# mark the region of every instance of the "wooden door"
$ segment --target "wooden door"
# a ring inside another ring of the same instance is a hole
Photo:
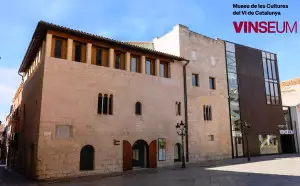
[[[128,141],[124,140],[123,141],[123,171],[132,170],[132,149],[131,145]]]
[[[151,142],[149,146],[149,168],[156,168],[157,166],[157,151],[156,140],[155,140]]]

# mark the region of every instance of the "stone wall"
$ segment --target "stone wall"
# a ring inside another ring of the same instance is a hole
[[[188,107],[189,133],[189,140],[190,162],[196,162],[205,160],[231,158],[230,126],[228,102],[227,77],[226,72],[225,49],[223,41],[210,38],[191,31],[186,27],[182,25],[177,25],[167,34],[168,40],[172,41],[174,44],[179,43],[180,48],[179,53],[173,52],[172,54],[181,56],[190,60],[187,70]],[[164,36],[159,38],[154,40],[154,45],[156,50],[161,50],[165,52],[177,51],[169,47],[171,43],[164,42]],[[203,112],[203,105],[212,105],[212,121],[204,121]],[[199,86],[197,87],[192,86],[192,73],[199,74]],[[216,81],[216,90],[211,90],[209,87],[209,77],[214,77]],[[209,141],[208,139],[209,135],[214,135],[214,141]],[[173,35],[172,39],[168,38]],[[159,42],[159,46],[155,44]]]
[[[184,120],[184,116],[176,116],[175,107],[175,101],[181,101],[183,114],[183,86],[182,65],[178,62],[171,64],[171,78],[165,78],[120,70],[88,64],[74,62],[66,60],[46,57],[45,68],[42,103],[41,120],[39,133],[38,158],[37,174],[39,179],[48,179],[84,175],[117,172],[122,171],[123,161],[122,144],[122,140],[128,140],[132,146],[136,140],[143,139],[148,143],[159,138],[166,138],[167,144],[166,161],[158,161],[158,167],[170,165],[174,165],[174,145],[181,141],[177,135],[175,126],[178,121]],[[95,170],[91,171],[79,171],[79,166],[80,152],[81,148],[87,144],[92,145],[95,150],[95,159],[94,164]],[[99,93],[113,95],[113,115],[101,115],[97,114],[97,99]],[[55,133],[56,125],[71,125],[73,129],[71,137],[67,139],[57,139]],[[137,101],[142,102],[142,116],[136,116],[134,108]],[[114,139],[121,141],[120,145],[114,145]]]

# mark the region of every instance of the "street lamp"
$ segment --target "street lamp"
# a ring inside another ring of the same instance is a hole
[[[180,137],[181,136],[182,143],[181,147],[182,155],[182,168],[185,168],[186,167],[185,164],[184,148],[184,137],[186,134],[186,126],[183,122],[182,120],[179,124],[178,122],[176,126],[177,132],[177,133]]]
[[[246,121],[245,121],[242,126],[242,131],[245,136],[246,142],[247,155],[247,159],[248,161],[252,160],[250,158],[249,145],[248,138],[249,130],[251,127],[251,125]]]

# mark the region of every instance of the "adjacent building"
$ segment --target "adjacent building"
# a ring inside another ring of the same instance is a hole
[[[187,160],[193,162],[201,160],[221,159],[231,157],[231,151],[230,124],[228,104],[227,78],[226,71],[226,63],[224,41],[210,38],[189,30],[187,26],[177,25],[171,31],[164,35],[153,40],[154,49],[183,57],[189,60],[186,71],[188,108],[187,106],[188,118],[188,134],[186,141]]]
[[[283,112],[280,92],[279,77],[277,61],[277,55],[273,53],[265,51],[226,41],[226,46],[227,73],[228,81],[229,103],[231,119],[232,150],[233,157],[240,157],[248,154],[248,149],[251,156],[255,156],[265,154],[274,154],[281,153],[281,138],[279,130],[280,126],[284,124],[284,116]]]
[[[285,118],[286,124],[284,128],[283,132],[287,135],[294,139],[294,143],[291,143],[291,145],[287,150],[294,152],[298,152],[299,154],[300,145],[299,147],[300,141],[299,135],[300,133],[300,126],[299,128],[300,122],[300,78],[294,78],[294,79],[283,81],[281,83],[281,92],[282,96],[283,108],[285,114]]]
[[[15,120],[7,120],[15,127],[10,132],[9,144],[16,144],[15,146],[7,145],[14,163],[7,164],[14,169],[34,179],[51,179],[117,172],[143,168],[152,168],[178,165],[182,159],[182,144],[174,126],[182,121],[186,124],[185,152],[187,162],[192,163],[201,161],[223,159],[234,157],[243,157],[248,150],[253,155],[281,153],[281,144],[278,126],[283,125],[284,119],[281,101],[277,63],[277,58],[275,54],[218,39],[213,39],[191,31],[186,26],[176,25],[170,32],[149,42],[123,42],[40,21],[38,24],[19,70],[23,77],[22,83],[16,94],[11,112]],[[251,128],[245,130],[246,123]]]

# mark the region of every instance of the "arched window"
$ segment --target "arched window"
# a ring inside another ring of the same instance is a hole
[[[98,114],[101,114],[102,112],[102,98],[103,100],[101,92],[98,96]]]
[[[113,115],[113,95],[110,95],[109,100],[109,115]]]
[[[81,171],[92,170],[94,169],[94,149],[91,145],[87,145],[83,147],[80,152],[80,169]]]
[[[138,115],[142,115],[142,106],[140,102],[136,102],[135,107],[135,114]]]
[[[176,143],[174,147],[174,162],[180,162],[181,160],[181,152],[182,148],[181,150],[181,144],[180,143]]]
[[[205,121],[212,120],[212,110],[211,106],[207,105],[204,105],[203,107],[203,111],[204,119]]]
[[[106,94],[104,95],[103,104],[103,114],[108,114],[108,95]]]

